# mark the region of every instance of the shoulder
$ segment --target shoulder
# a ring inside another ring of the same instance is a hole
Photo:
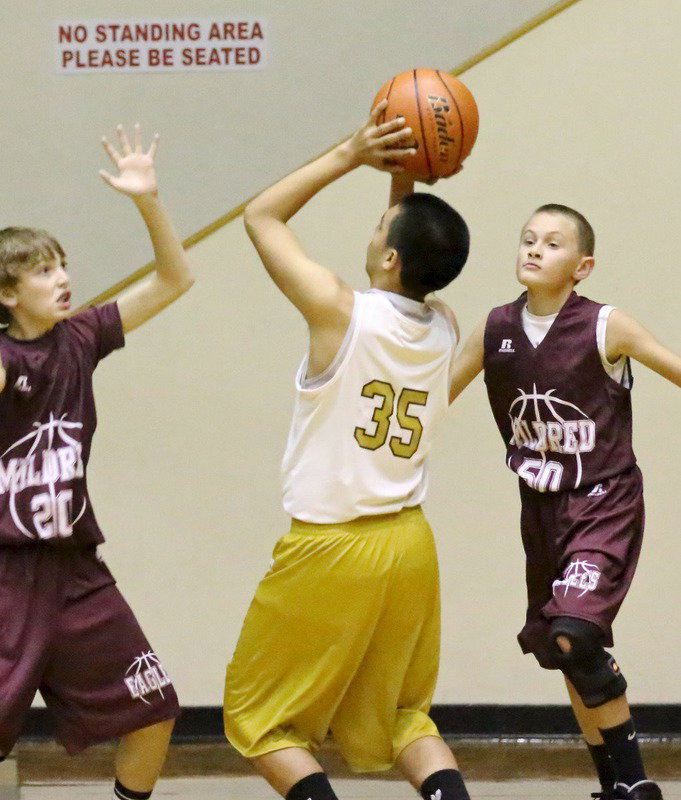
[[[607,304],[596,301],[584,295],[577,293],[575,290],[570,297],[574,300],[574,302],[578,303],[584,306],[600,307]]]
[[[458,333],[459,329],[457,318],[450,306],[438,298],[434,298],[428,302],[429,306],[442,314]]]
[[[640,329],[640,323],[629,314],[621,309],[611,306],[602,306],[603,310],[608,309],[609,313],[607,317],[607,331],[608,339],[619,338],[625,337],[636,332]]]
[[[387,319],[398,319],[394,305],[383,292],[371,290],[361,291],[353,290],[353,302],[352,309],[353,315],[356,320],[359,316],[363,316],[367,324],[371,325],[372,321],[377,325],[384,324]]]
[[[76,335],[84,335],[90,332],[97,331],[106,325],[116,321],[120,321],[117,303],[113,302],[98,306],[91,306],[79,311],[61,323],[63,330]]]
[[[113,350],[122,347],[124,343],[123,328],[117,302],[111,302],[100,306],[94,306],[84,309],[60,324],[62,332],[71,340],[75,341],[94,354],[96,362]]]
[[[450,306],[438,298],[434,298],[428,302],[428,305],[443,316],[453,332],[453,338],[456,344],[459,342],[460,336],[460,330],[457,318]]]
[[[572,308],[583,314],[589,314],[597,317],[603,314],[608,314],[614,308],[607,304],[593,300],[585,296],[574,293],[573,297]]]
[[[485,327],[488,328],[492,325],[499,324],[505,324],[519,319],[520,313],[526,302],[526,293],[523,293],[516,299],[508,303],[492,308],[486,318]]]
[[[374,289],[362,290],[352,289],[353,293],[355,304],[367,307],[371,306],[391,310],[393,307],[390,301],[383,292]]]

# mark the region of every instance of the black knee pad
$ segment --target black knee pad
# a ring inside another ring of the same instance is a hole
[[[551,625],[551,634],[558,650],[557,660],[558,666],[572,684],[587,708],[594,708],[623,695],[627,688],[627,683],[614,658],[602,646],[603,634],[598,626],[588,621],[570,617],[560,617],[555,619]],[[556,641],[558,636],[563,636],[568,639],[572,649],[567,653],[563,653]]]

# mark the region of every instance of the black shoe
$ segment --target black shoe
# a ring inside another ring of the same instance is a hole
[[[627,786],[623,784],[613,784],[612,788],[601,788],[601,791],[591,793],[591,797],[594,800],[627,800],[629,796],[628,792],[629,790]]]
[[[628,796],[620,792],[617,786],[613,785],[613,787],[609,789],[601,788],[601,791],[591,793],[591,797],[594,800],[622,800]]]
[[[627,800],[664,800],[659,786],[651,780],[644,780],[634,784],[630,787],[621,783],[616,784],[615,789],[615,797]]]

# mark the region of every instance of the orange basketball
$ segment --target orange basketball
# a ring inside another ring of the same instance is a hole
[[[425,181],[447,177],[455,173],[472,149],[477,137],[479,120],[477,105],[471,93],[463,83],[448,73],[431,69],[416,69],[398,74],[383,86],[374,99],[372,108],[384,99],[388,99],[388,107],[379,117],[379,124],[403,115],[407,126],[412,129],[417,153],[403,162],[406,171],[416,179]]]

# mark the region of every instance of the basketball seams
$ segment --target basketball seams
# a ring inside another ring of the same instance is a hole
[[[448,87],[439,70],[436,70],[436,74],[438,78],[451,98],[455,107],[459,121],[460,133],[460,144],[455,169],[461,164],[464,144],[464,139],[465,133],[464,129],[463,118],[459,106],[453,93]]]
[[[428,142],[421,113],[420,101],[419,97],[418,84],[417,70],[413,70],[414,91],[421,132],[421,136],[429,174],[428,180],[432,180],[434,176],[428,150]]]

